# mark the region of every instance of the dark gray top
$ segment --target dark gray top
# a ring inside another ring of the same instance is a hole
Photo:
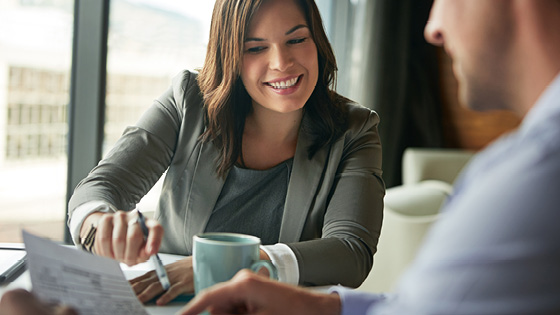
[[[259,237],[263,245],[278,244],[284,206],[292,165],[292,158],[266,170],[253,170],[235,166],[230,170],[219,197],[205,230],[209,232],[232,232],[253,235]]]

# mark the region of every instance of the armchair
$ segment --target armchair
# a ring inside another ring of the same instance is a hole
[[[416,255],[417,250],[430,226],[437,220],[440,207],[452,192],[452,185],[459,173],[472,157],[474,152],[461,150],[443,149],[407,148],[403,156],[403,185],[387,189],[385,200],[383,225],[378,245],[378,251],[375,256],[373,268],[368,277],[357,290],[373,292],[386,292],[392,289],[400,275]]]

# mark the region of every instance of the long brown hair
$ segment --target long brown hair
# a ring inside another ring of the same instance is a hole
[[[252,17],[257,11],[262,2],[267,0],[216,0],[213,12],[206,58],[198,77],[198,83],[202,92],[207,114],[207,128],[202,137],[203,141],[212,141],[220,150],[220,159],[217,166],[217,173],[223,177],[241,156],[241,145],[245,119],[252,109],[252,102],[241,81],[240,74],[245,36]],[[306,125],[302,126],[302,131],[307,133],[312,139],[312,143],[308,149],[308,157],[311,158],[320,148],[337,140],[347,127],[347,114],[343,103],[348,100],[334,92],[337,66],[333,51],[325,32],[320,14],[314,0],[297,0],[305,16],[318,52],[319,76],[315,89],[304,107],[305,115],[311,116]]]

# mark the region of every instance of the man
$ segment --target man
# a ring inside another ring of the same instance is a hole
[[[455,187],[455,193],[441,210],[445,213],[429,234],[415,261],[401,280],[394,294],[376,295],[334,287],[328,295],[276,282],[242,271],[231,281],[218,285],[199,295],[182,310],[182,314],[197,314],[206,309],[219,313],[304,314],[560,314],[560,230],[557,226],[560,219],[560,33],[560,0],[436,0],[425,33],[427,39],[434,44],[443,45],[454,60],[454,70],[459,82],[459,94],[463,103],[476,110],[510,109],[524,119],[517,131],[504,137],[481,152],[465,171]]]

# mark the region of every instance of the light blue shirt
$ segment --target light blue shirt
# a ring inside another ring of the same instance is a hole
[[[560,314],[560,74],[552,83],[525,118],[518,130],[501,138],[478,155],[467,168],[455,186],[455,193],[442,209],[443,215],[429,233],[415,261],[401,279],[393,295],[375,295],[337,288],[342,300],[343,314],[393,314]]]

